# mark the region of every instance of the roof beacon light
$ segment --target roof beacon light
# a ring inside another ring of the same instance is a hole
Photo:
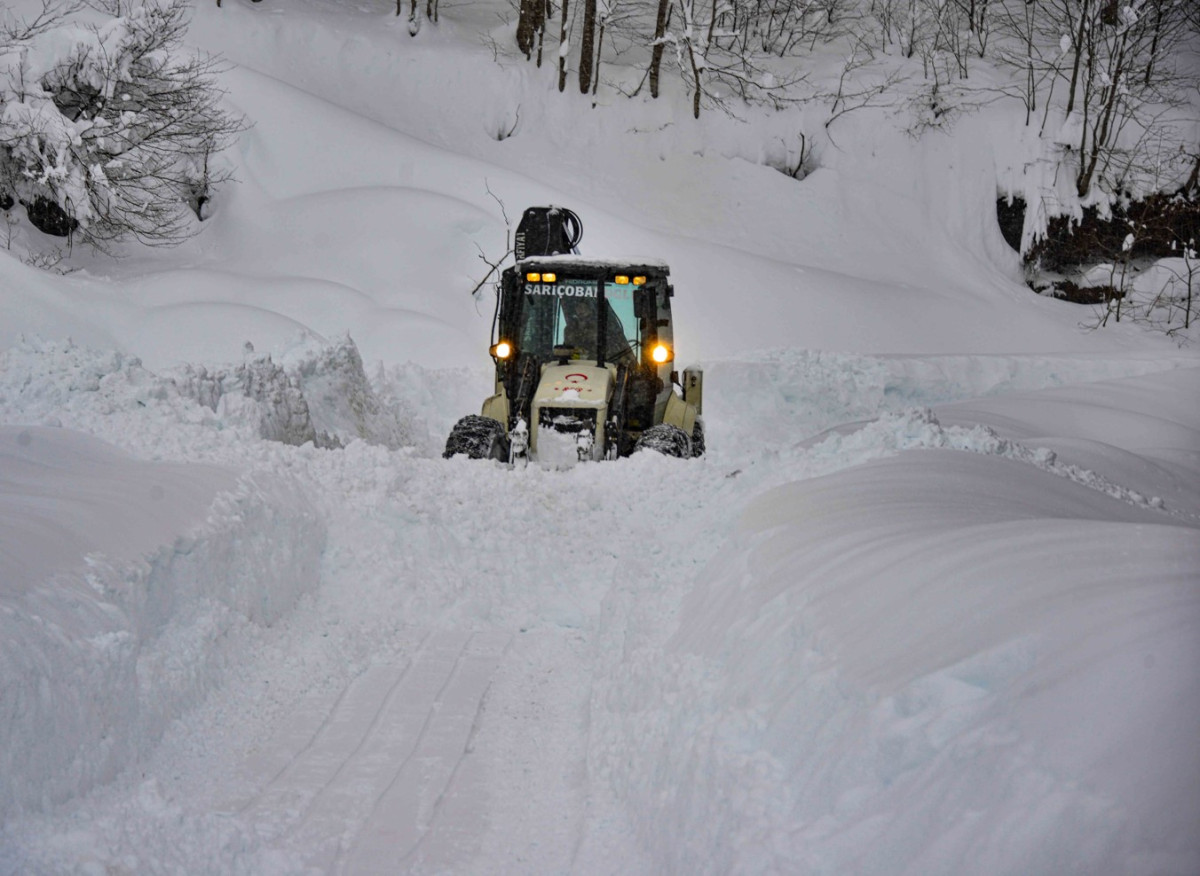
[[[644,276],[635,276],[633,279],[633,284],[636,286],[640,286],[645,284],[647,278]]]
[[[527,282],[535,283],[541,281],[542,277],[541,273],[534,272],[530,272],[526,274],[526,278]]]
[[[548,283],[552,283],[556,282],[557,278],[556,273],[542,273],[542,281]]]
[[[619,285],[627,285],[629,282],[629,277],[625,275],[616,275],[614,278],[614,282]]]

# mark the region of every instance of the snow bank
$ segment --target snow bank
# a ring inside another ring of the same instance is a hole
[[[0,688],[0,818],[66,800],[108,780],[153,746],[170,723],[220,682],[230,660],[236,660],[239,626],[273,624],[316,584],[324,527],[294,483],[276,474],[263,475],[210,466],[139,462],[96,439],[71,430],[3,425],[0,430]]]
[[[1194,873],[1200,865],[1200,751],[1194,743],[1200,731],[1200,492],[1186,481],[1166,499],[1128,487],[1190,478],[1200,457],[1200,415],[1193,407],[1199,372],[1189,370],[949,406],[946,411],[964,425],[944,425],[929,410],[889,414],[847,435],[839,430],[782,462],[797,475],[842,469],[777,487],[752,500],[728,549],[706,570],[679,612],[678,631],[659,649],[650,640],[629,648],[593,698],[596,743],[592,764],[631,805],[657,869],[671,872],[940,873]],[[1102,476],[1078,464],[1087,455],[1105,463]],[[1104,434],[1114,443],[1083,442],[1081,434]]]
[[[1153,373],[1196,365],[1196,358],[1185,353],[1173,356],[1135,354],[1098,356],[1076,355],[867,356],[799,349],[762,350],[735,360],[715,360],[704,363],[706,393],[715,399],[706,423],[712,458],[741,457],[754,451],[775,455],[811,441],[813,435],[835,428],[844,430],[883,414],[983,397],[991,399],[1012,394],[1011,410],[1021,410],[1024,400],[1037,397],[1040,408],[1053,404],[1041,390]],[[992,419],[979,419],[983,409],[976,405],[947,421],[956,424],[993,423]],[[1186,405],[1190,390],[1185,384],[1176,395]]]

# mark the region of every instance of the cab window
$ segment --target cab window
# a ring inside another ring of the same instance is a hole
[[[555,284],[525,284],[519,347],[542,358],[549,356],[554,346],[566,346],[572,348],[574,358],[596,360],[599,347],[599,296],[587,294],[589,290],[596,290],[596,281],[579,281],[567,279]],[[605,360],[612,361],[635,358],[638,347],[638,322],[634,309],[633,286],[607,283],[605,287],[605,303],[607,346]]]

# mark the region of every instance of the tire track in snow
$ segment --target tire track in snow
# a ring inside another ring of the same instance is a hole
[[[480,836],[487,822],[486,775],[483,763],[470,758],[500,657],[509,649],[511,637],[493,632],[472,637],[477,649],[467,649],[456,669],[449,696],[443,701],[448,707],[432,730],[445,736],[422,737],[422,758],[439,758],[438,751],[453,757],[448,776],[445,772],[446,760],[438,760],[433,773],[434,780],[421,785],[417,792],[426,815],[418,825],[415,843],[401,859],[405,869],[442,871],[465,859],[479,846]],[[397,815],[409,808],[414,786],[402,783],[403,768],[381,799],[377,800],[372,819],[355,850],[349,872],[395,872],[395,851],[389,826]],[[456,756],[457,742],[462,738],[462,749]]]
[[[375,798],[365,827],[357,834],[349,851],[337,863],[336,872],[359,874],[389,874],[416,869],[440,871],[471,855],[486,817],[483,778],[473,769],[467,782],[461,780],[491,680],[511,639],[506,633],[490,632],[473,635],[464,645],[424,719],[411,750],[381,794]],[[459,816],[449,820],[440,832],[435,830],[435,821],[452,800]]]
[[[331,704],[327,693],[311,694],[303,699],[293,710],[282,730],[261,750],[246,758],[242,765],[242,772],[250,777],[257,777],[259,790],[243,801],[232,802],[225,807],[243,816],[265,811],[264,797],[284,781],[284,775],[306,756],[318,743],[342,708],[343,704],[363,677],[359,675],[336,693]],[[427,633],[418,646],[418,651],[422,650],[429,637]]]
[[[491,679],[510,640],[508,634],[447,631],[429,634],[408,664],[371,666],[335,695],[302,702],[262,754],[246,763],[245,770],[258,773],[260,790],[237,810],[267,842],[282,848],[303,849],[309,865],[325,872],[395,872],[400,859],[414,854],[427,835],[430,824],[447,801],[480,799],[483,784],[474,772],[463,767]],[[471,836],[452,836],[426,844],[424,859],[450,862]],[[483,816],[468,809],[452,826],[480,822]]]

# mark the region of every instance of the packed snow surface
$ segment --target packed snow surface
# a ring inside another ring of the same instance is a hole
[[[195,239],[176,251],[132,251],[119,262],[75,252],[63,277],[0,253],[0,873],[399,873],[1196,874],[1200,864],[1200,363],[1193,349],[1124,325],[1084,332],[1078,307],[1031,296],[992,219],[1004,115],[983,113],[916,141],[870,113],[849,118],[820,170],[798,183],[763,165],[759,151],[788,114],[690,120],[686,100],[585,102],[557,94],[552,77],[477,45],[474,7],[455,7],[413,39],[389,2],[226,3],[197,5],[190,38],[230,60],[227,101],[254,123],[228,157],[237,177]],[[567,204],[585,221],[584,255],[645,251],[671,265],[679,363],[704,365],[707,457],[683,461],[643,452],[615,463],[510,467],[440,455],[449,426],[490,394],[491,290],[468,294],[505,246],[505,220],[532,204]],[[497,139],[519,106],[522,128]],[[19,243],[51,245],[26,227]]]

